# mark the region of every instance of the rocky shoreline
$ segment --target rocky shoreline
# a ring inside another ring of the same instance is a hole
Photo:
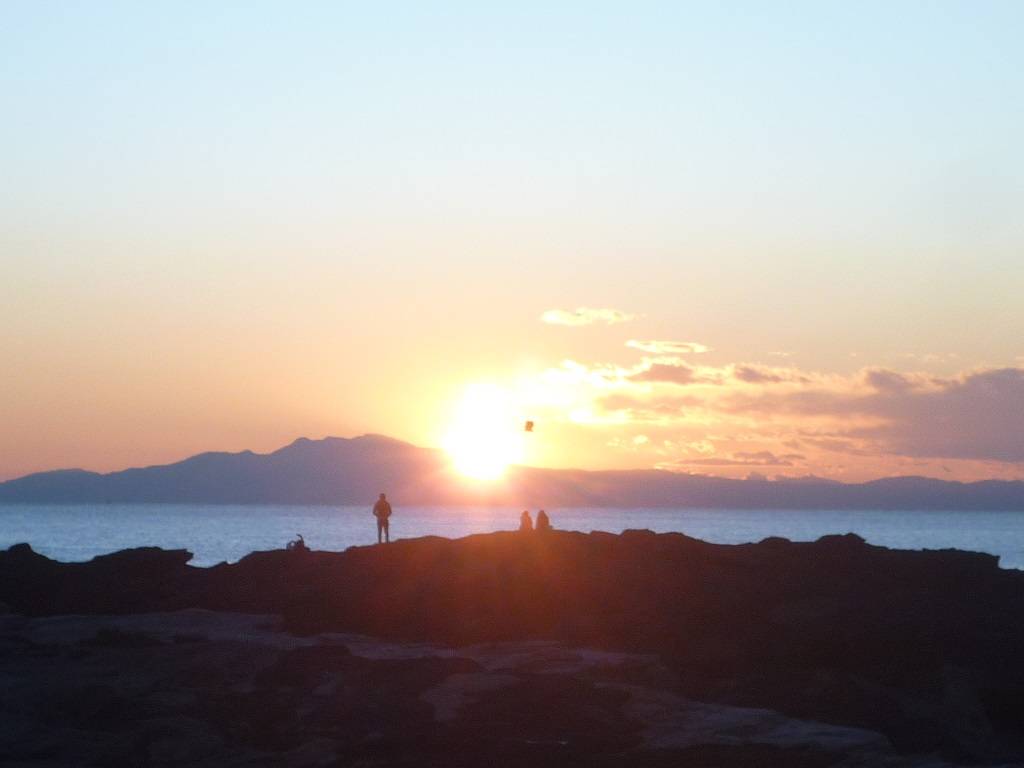
[[[740,546],[713,545],[678,534],[554,532],[546,535],[490,534],[450,540],[432,537],[340,552],[256,552],[237,563],[195,569],[185,551],[128,550],[81,563],[57,563],[20,544],[0,554],[0,681],[0,751],[19,765],[351,765],[864,766],[1021,765],[1024,747],[1024,573],[1000,569],[993,556],[949,550],[916,552],[876,548],[849,534],[801,544],[778,539]]]

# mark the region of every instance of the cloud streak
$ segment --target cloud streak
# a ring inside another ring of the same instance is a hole
[[[675,364],[653,363],[648,367],[630,376],[630,380],[638,382],[669,383],[683,385],[691,384],[700,379],[694,368],[685,364]]]
[[[631,339],[626,342],[627,347],[639,350],[653,355],[672,355],[705,353],[711,351],[711,348],[700,343],[688,341],[646,340],[639,340]]]
[[[730,457],[693,458],[679,460],[676,464],[712,467],[739,467],[764,466],[786,467],[793,466],[795,462],[803,461],[806,457],[801,454],[794,453],[777,455],[769,451],[737,451]]]
[[[579,307],[573,310],[553,309],[543,312],[540,318],[545,324],[575,327],[597,324],[612,325],[626,322],[635,319],[635,315],[616,309],[604,308]]]

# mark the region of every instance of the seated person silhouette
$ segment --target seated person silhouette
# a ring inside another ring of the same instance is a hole
[[[536,531],[550,531],[552,529],[549,517],[543,509],[538,512],[536,523]]]
[[[525,532],[534,530],[532,520],[528,511],[524,510],[520,517],[519,531]]]

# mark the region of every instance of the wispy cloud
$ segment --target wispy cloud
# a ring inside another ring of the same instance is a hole
[[[705,353],[711,351],[711,348],[697,342],[662,340],[630,340],[625,343],[627,347],[639,350],[653,355],[671,355]]]
[[[798,382],[803,383],[809,383],[811,379],[797,370],[790,368],[783,368],[744,364],[731,366],[734,379],[744,382],[754,384],[769,384]]]
[[[690,384],[699,379],[693,367],[681,363],[672,365],[659,363],[653,363],[648,367],[630,376],[631,381],[683,384]]]
[[[605,308],[579,307],[573,310],[552,309],[544,312],[540,318],[542,322],[549,324],[575,327],[596,324],[612,325],[626,322],[635,319],[635,315],[617,309]]]
[[[923,364],[948,363],[956,361],[959,357],[956,353],[948,352],[944,353],[926,352],[904,352],[899,356]]]
[[[788,467],[797,462],[805,460],[805,455],[793,453],[777,455],[769,451],[738,451],[727,457],[685,458],[675,462],[679,465],[691,465],[713,467],[730,467],[769,466]]]

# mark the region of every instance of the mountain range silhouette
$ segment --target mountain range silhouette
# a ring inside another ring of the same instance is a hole
[[[501,481],[488,484],[469,483],[453,475],[444,453],[372,433],[354,438],[300,439],[268,454],[207,452],[171,464],[129,469],[104,474],[75,469],[41,472],[0,483],[0,503],[151,503],[318,504],[342,505],[371,503],[382,490],[398,505],[485,505],[567,507],[656,507],[701,508],[1024,510],[1024,482],[992,480],[965,483],[911,476],[885,478],[863,483],[845,483],[816,477],[740,480],[656,470],[596,471],[511,467]]]

